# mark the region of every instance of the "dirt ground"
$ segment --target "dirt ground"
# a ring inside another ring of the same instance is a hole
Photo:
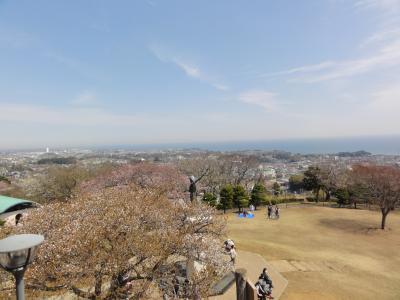
[[[387,230],[382,231],[378,228],[380,224],[380,213],[375,211],[319,207],[298,206],[281,209],[281,218],[277,220],[268,220],[264,209],[257,211],[254,219],[241,219],[232,214],[228,216],[229,237],[233,239],[239,249],[258,253],[281,272],[283,276],[289,280],[289,285],[280,299],[286,300],[339,299],[400,299],[400,213],[395,211],[389,214],[387,221]]]

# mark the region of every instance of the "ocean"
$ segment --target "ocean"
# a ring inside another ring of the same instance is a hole
[[[200,149],[218,151],[266,150],[267,151],[274,150],[280,150],[294,153],[309,154],[331,154],[341,152],[351,152],[364,150],[373,154],[400,155],[400,136],[381,136],[377,137],[362,137],[330,138],[290,139],[254,141],[211,142],[203,143],[182,143],[160,144],[136,145],[120,145],[108,146],[104,148],[137,150],[140,151],[149,151],[173,149]]]

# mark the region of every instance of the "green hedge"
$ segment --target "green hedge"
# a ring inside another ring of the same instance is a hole
[[[287,198],[281,197],[268,197],[266,200],[265,204],[267,204],[271,203],[272,205],[285,203],[300,202],[304,202],[304,198],[290,197],[285,197]]]
[[[304,198],[290,197],[285,197],[287,198],[280,196],[282,197],[267,196],[265,200],[261,205],[256,208],[260,207],[260,208],[264,205],[268,205],[269,203],[272,205],[289,203],[298,202],[304,202],[305,200]],[[220,210],[224,208],[223,207],[221,203],[218,203],[216,208]],[[227,208],[228,209],[232,207]]]

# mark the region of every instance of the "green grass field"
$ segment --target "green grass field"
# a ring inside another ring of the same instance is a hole
[[[281,208],[281,220],[267,220],[265,210],[258,210],[254,219],[240,219],[231,213],[228,217],[228,225],[229,237],[234,239],[239,250],[251,251],[261,254],[267,261],[272,263],[289,280],[289,284],[281,300],[324,299],[400,299],[400,212],[393,212],[389,214],[387,222],[387,230],[382,231],[378,228],[380,224],[380,213],[375,211],[306,206],[299,205],[295,207]]]

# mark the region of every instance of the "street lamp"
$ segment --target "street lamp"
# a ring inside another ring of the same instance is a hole
[[[33,260],[39,245],[43,242],[44,238],[42,235],[30,234],[21,234],[7,237],[7,238],[0,240],[0,265],[6,270],[10,272],[14,275],[16,282],[16,290],[17,300],[24,300],[24,278],[23,280],[24,273],[27,267]]]

